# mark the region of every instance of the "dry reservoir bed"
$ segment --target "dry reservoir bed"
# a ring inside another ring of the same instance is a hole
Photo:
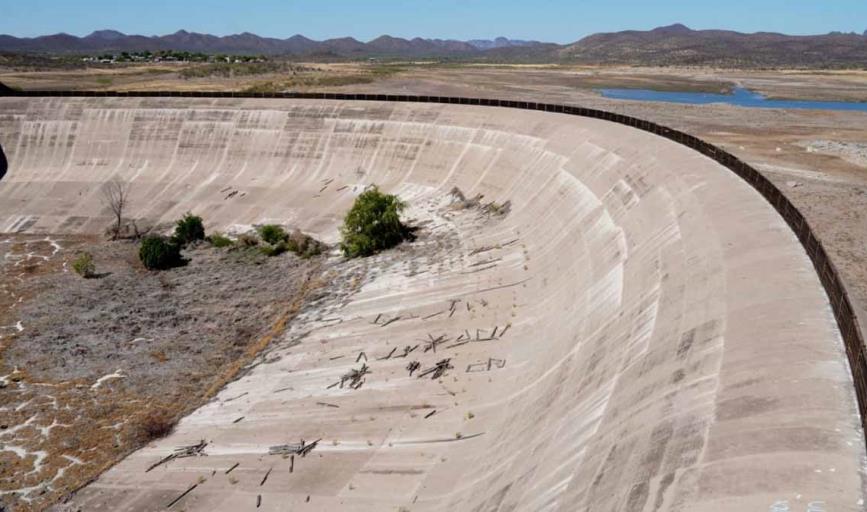
[[[303,260],[292,255],[269,258],[255,252],[211,248],[206,244],[186,252],[188,265],[160,273],[147,272],[138,261],[137,244],[129,242],[102,242],[92,238],[69,236],[43,237],[8,235],[0,239],[4,298],[0,315],[3,377],[0,399],[0,501],[18,510],[39,509],[94,477],[131,450],[167,432],[176,419],[210,397],[273,338],[307,303],[323,294],[322,258]],[[80,249],[93,253],[98,276],[85,280],[70,270],[70,262]]]
[[[189,209],[204,216],[213,230],[278,221],[334,243],[340,220],[357,194],[371,183],[402,197],[427,238],[362,263],[337,265],[323,281],[348,287],[345,297],[317,299],[277,336],[255,365],[180,422],[172,434],[133,453],[71,498],[65,509],[160,510],[172,504],[185,510],[297,509],[334,510],[736,510],[805,509],[820,502],[827,510],[861,511],[864,497],[864,447],[849,368],[830,306],[805,251],[777,213],[734,174],[688,148],[624,126],[554,114],[468,106],[283,100],[3,98],[0,137],[11,167],[0,185],[0,231],[81,234],[103,229],[108,219],[98,200],[99,185],[117,174],[134,186],[132,217],[155,223],[170,221]],[[512,208],[500,219],[450,207],[449,192],[453,187]],[[147,471],[177,448],[202,442],[204,456],[178,458]],[[105,386],[124,385],[121,378],[103,381]],[[97,379],[118,369],[109,363]]]

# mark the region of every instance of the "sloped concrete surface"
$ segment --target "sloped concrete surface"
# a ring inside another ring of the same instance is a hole
[[[284,222],[334,242],[341,217],[364,186],[374,183],[410,202],[410,217],[457,242],[453,247],[433,248],[425,266],[414,268],[392,255],[378,256],[379,276],[368,277],[347,305],[326,304],[312,331],[289,330],[261,363],[180,424],[172,435],[131,455],[81,492],[69,504],[72,510],[160,510],[193,485],[197,486],[173,506],[185,510],[327,510],[862,511],[865,450],[848,365],[830,306],[807,256],[788,227],[759,194],[718,164],[677,144],[634,129],[601,121],[537,112],[465,106],[271,100],[1,98],[0,138],[11,167],[0,185],[0,232],[101,232],[109,219],[99,200],[99,184],[117,175],[132,182],[134,216],[154,222],[172,220],[189,209],[205,217],[211,229],[239,229],[257,222]],[[502,220],[450,209],[448,192],[456,186],[468,195],[512,204]],[[183,458],[146,473],[145,469],[175,448],[207,439],[206,457]],[[268,456],[269,447],[301,440],[322,441],[307,457]],[[364,351],[371,372],[358,390],[329,386],[360,363]],[[410,377],[404,366],[414,359],[425,369],[448,357],[453,367],[440,379]],[[394,348],[424,344],[441,336],[449,340],[432,353],[418,349],[405,358],[382,359]]]

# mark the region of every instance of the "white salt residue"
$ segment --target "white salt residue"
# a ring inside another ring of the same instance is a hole
[[[62,250],[62,246],[54,240],[49,237],[46,237],[45,240],[46,241],[52,246],[53,251],[51,256],[55,255]]]
[[[91,389],[96,389],[100,387],[105,381],[126,377],[122,374],[122,370],[118,369],[114,373],[103,376],[98,379],[91,387]]]
[[[76,457],[64,454],[62,457],[77,465],[81,465],[85,464],[84,462]]]
[[[39,414],[31,416],[26,422],[16,425],[4,431],[0,435],[0,437],[4,437],[11,436],[16,432],[27,427],[37,419],[38,415]],[[19,454],[19,456],[24,457]]]

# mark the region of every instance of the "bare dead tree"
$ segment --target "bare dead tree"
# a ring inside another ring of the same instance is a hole
[[[120,235],[124,211],[129,206],[129,183],[123,181],[118,177],[114,177],[103,185],[102,189],[103,197],[103,201],[113,214],[115,218],[115,223],[112,230],[112,240],[116,240]]]

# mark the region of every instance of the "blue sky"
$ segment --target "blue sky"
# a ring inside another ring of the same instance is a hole
[[[97,29],[112,28],[127,33],[161,35],[181,29],[223,35],[247,31],[266,36],[284,38],[299,33],[315,39],[343,36],[352,36],[365,41],[382,34],[406,37],[465,39],[503,36],[566,43],[595,32],[651,28],[680,21],[694,28],[724,28],[748,32],[771,31],[798,34],[826,33],[833,30],[862,32],[867,30],[867,0],[732,0],[709,2],[702,0],[288,0],[68,0],[0,0],[0,33],[29,37],[60,32],[83,35]]]

